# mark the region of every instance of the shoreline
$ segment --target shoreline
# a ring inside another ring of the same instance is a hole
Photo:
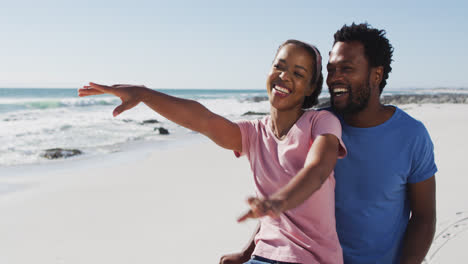
[[[61,158],[49,160],[43,157],[47,150],[59,149],[48,153],[49,157],[56,157],[73,153],[83,153],[84,155],[73,156],[69,159],[78,159],[83,157],[98,156],[105,152],[111,155],[116,152],[125,151],[125,145],[138,144],[142,142],[162,144],[171,137],[176,140],[184,140],[190,132],[168,121],[144,107],[137,107],[133,112],[118,118],[109,118],[109,114],[115,106],[111,104],[100,106],[85,104],[81,107],[76,106],[41,110],[37,110],[33,113],[21,111],[16,114],[10,114],[0,115],[0,125],[5,127],[3,144],[0,150],[1,162],[0,169],[39,164],[54,164],[58,162],[66,162],[68,159]],[[268,113],[268,100],[267,96],[249,95],[244,94],[236,99],[230,98],[226,101],[212,100],[205,101],[214,112],[221,114],[232,120],[258,118]],[[444,104],[461,103],[468,104],[468,93],[462,93],[458,90],[454,93],[439,92],[433,93],[423,90],[422,93],[399,92],[393,95],[382,95],[382,103],[400,106],[411,104],[429,104],[433,103]],[[329,97],[322,97],[315,108],[323,108],[329,106]],[[97,116],[94,121],[85,121],[92,112]],[[167,136],[161,136],[161,129],[169,130],[171,135]],[[67,113],[71,120],[67,121]],[[51,102],[43,102],[47,105]]]

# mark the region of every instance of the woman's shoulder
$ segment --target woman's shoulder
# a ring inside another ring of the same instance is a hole
[[[304,114],[308,117],[307,119],[311,121],[326,120],[335,122],[339,122],[339,120],[338,118],[331,110],[327,109],[307,109]]]
[[[253,119],[246,119],[236,120],[235,123],[240,126],[249,127],[251,127],[256,130],[262,129],[267,126],[268,123],[270,119],[268,114],[268,116],[264,116],[263,118]]]

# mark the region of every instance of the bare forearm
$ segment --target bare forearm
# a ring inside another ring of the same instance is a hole
[[[277,193],[269,198],[273,200],[278,199],[282,201],[281,206],[281,211],[286,211],[294,208],[300,205],[307,199],[315,192],[319,189],[330,174],[332,169],[326,167],[319,164],[310,168],[304,168],[284,187]]]
[[[403,250],[401,259],[400,264],[420,264],[424,259],[431,245],[435,233],[436,221],[435,215],[434,217],[419,219],[413,216],[409,221],[403,245]]]
[[[138,90],[140,100],[152,109],[168,119],[191,130],[204,134],[221,147],[237,151],[241,151],[241,136],[239,127],[234,123],[221,116],[213,113],[196,101],[179,98],[168,95],[152,90],[146,88],[142,88]]]
[[[302,169],[289,183],[271,197],[269,198],[273,200],[279,199],[281,211],[285,211],[296,207],[303,203],[307,199],[315,192],[320,189],[323,183],[327,180],[333,169],[336,163],[339,145],[337,138],[333,135],[324,135],[316,139],[306,160],[307,166]]]
[[[142,102],[155,111],[169,120],[187,128],[195,131],[203,133],[205,129],[206,123],[213,114],[206,107],[195,101],[175,97],[142,87],[139,91],[140,97]]]

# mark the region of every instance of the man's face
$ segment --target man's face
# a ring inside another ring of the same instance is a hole
[[[338,42],[334,45],[330,54],[327,66],[328,73],[326,82],[329,88],[331,104],[334,110],[341,114],[352,114],[360,112],[367,107],[370,98],[371,90],[369,81],[370,77],[370,67],[364,53],[364,47],[360,42],[355,41],[351,42]]]

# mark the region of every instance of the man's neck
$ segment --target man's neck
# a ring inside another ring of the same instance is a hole
[[[349,114],[344,114],[343,117],[345,122],[349,125],[354,127],[365,128],[374,127],[384,123],[392,117],[396,109],[396,108],[392,106],[388,106],[382,105],[379,100],[378,102],[372,104],[369,101],[369,105],[361,111],[357,113]]]

